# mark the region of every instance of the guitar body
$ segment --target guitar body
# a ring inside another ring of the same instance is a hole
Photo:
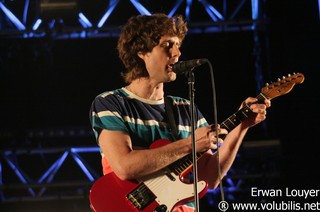
[[[132,190],[133,190],[137,187],[139,183],[134,181],[121,181],[113,172],[100,178],[95,182],[90,191],[90,205],[94,212],[95,211],[135,211],[133,205],[130,205],[130,202],[126,199],[126,195]],[[157,204],[155,203],[149,206],[156,208]]]
[[[123,181],[116,176],[114,172],[105,175],[97,180],[91,188],[89,197],[92,210],[98,212],[112,211],[141,212],[164,212],[171,211],[176,205],[180,205],[192,201],[194,198],[194,185],[182,182],[183,175],[177,175],[167,167],[151,175],[147,176],[142,179],[129,181]],[[208,187],[207,183],[203,181],[199,181],[197,184],[198,193],[200,198],[204,196]],[[166,144],[170,142],[161,138],[152,145],[152,148]]]

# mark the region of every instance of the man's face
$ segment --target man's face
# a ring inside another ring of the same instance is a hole
[[[140,56],[145,62],[147,70],[149,74],[149,78],[156,81],[158,83],[173,81],[176,79],[176,75],[172,69],[172,65],[178,61],[181,54],[179,49],[181,44],[179,39],[177,37],[163,36],[160,40],[159,44],[152,49],[152,51]]]

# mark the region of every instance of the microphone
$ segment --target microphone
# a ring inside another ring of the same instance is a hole
[[[207,59],[203,58],[201,59],[196,59],[185,61],[180,61],[174,64],[173,63],[172,69],[173,67],[173,72],[175,72],[177,74],[182,74],[186,72],[190,71],[196,67],[201,65],[207,62]]]

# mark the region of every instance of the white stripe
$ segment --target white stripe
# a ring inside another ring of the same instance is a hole
[[[114,93],[113,91],[108,91],[106,92],[101,94],[100,96],[104,98],[105,97]]]
[[[143,125],[154,126],[165,126],[167,125],[163,122],[159,122],[154,120],[144,120],[131,118],[128,116],[126,116],[123,118],[125,122],[137,124]],[[96,114],[94,111],[92,114],[93,116],[97,116],[101,118],[101,117],[110,116],[115,116],[119,118],[121,118],[120,114],[116,112],[112,113],[114,112],[107,111],[103,111]]]
[[[151,100],[142,98],[133,93],[126,88],[124,86],[122,89],[129,95],[128,98],[135,99],[136,99],[144,103],[152,105],[157,105],[162,104],[164,103],[164,99],[163,98],[159,100]]]
[[[173,100],[174,104],[179,105],[189,105],[191,104],[187,101],[182,101],[184,100],[176,101],[175,99]]]
[[[124,119],[126,121],[129,123],[133,123],[142,125],[155,126],[167,126],[167,124],[163,122],[159,122],[154,120],[145,120],[130,118],[129,116],[125,116]],[[121,118],[120,114],[116,112],[106,111],[102,111],[97,114],[94,112],[92,112],[92,116],[97,116],[101,118],[101,117],[110,116],[115,116],[119,118]],[[178,130],[184,131],[191,132],[191,127],[189,126],[178,125]],[[206,121],[203,117],[202,119],[198,120],[197,125],[198,126],[202,125],[202,124],[206,123]]]
[[[204,118],[200,118],[202,119],[198,120],[197,125],[198,126],[203,125],[201,124],[207,123],[206,119]]]
[[[93,111],[93,116],[97,115],[99,117],[111,116],[115,116],[119,118],[121,118],[120,114],[117,112],[105,111],[101,111],[103,112],[98,112],[96,115]]]
[[[168,125],[163,122],[159,122],[154,120],[144,120],[131,118],[127,116],[125,116],[124,119],[126,121],[129,123],[140,124],[138,125],[154,126],[165,126]]]

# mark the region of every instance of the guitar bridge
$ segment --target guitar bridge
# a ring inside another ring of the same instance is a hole
[[[143,209],[156,199],[156,197],[150,189],[143,183],[142,183],[137,187],[133,190],[133,191],[126,195],[126,197],[137,209],[141,210]]]

